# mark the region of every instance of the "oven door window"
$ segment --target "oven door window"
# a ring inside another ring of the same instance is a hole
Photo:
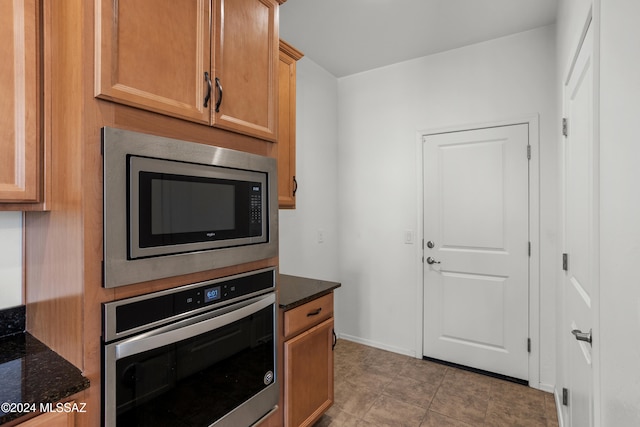
[[[275,380],[274,335],[274,306],[268,306],[260,311],[217,329],[165,346],[116,360],[115,379],[116,426],[209,426],[269,386]]]

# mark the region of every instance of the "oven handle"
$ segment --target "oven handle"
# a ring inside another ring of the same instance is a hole
[[[275,303],[275,293],[270,294],[250,301],[256,301],[220,315],[212,314],[216,317],[211,317],[212,313],[208,313],[173,324],[129,339],[116,345],[115,348],[115,359],[117,360],[154,349],[202,334],[215,329],[225,326],[257,312]]]

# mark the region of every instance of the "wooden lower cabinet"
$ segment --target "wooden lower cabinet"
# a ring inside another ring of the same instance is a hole
[[[75,416],[73,412],[50,412],[38,416],[20,424],[20,427],[75,427]]]
[[[334,402],[334,370],[333,343],[334,319],[331,312],[331,317],[327,318],[292,337],[286,339],[284,343],[284,423],[285,427],[312,426]],[[314,300],[300,307],[312,314],[316,311]],[[290,312],[285,312],[285,324],[287,315]]]

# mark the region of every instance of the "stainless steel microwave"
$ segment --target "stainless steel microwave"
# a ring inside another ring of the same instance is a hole
[[[239,264],[277,256],[277,176],[275,159],[248,153],[202,144],[111,128],[102,128],[102,144],[104,175],[104,252],[103,285],[108,288]]]

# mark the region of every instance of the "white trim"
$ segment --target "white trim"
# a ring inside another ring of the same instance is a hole
[[[554,389],[553,393],[556,406],[557,417],[558,421],[559,427],[564,427],[564,420],[562,414],[562,410],[563,406],[561,397],[559,393],[558,389]]]
[[[423,176],[424,172],[423,157],[423,137],[429,135],[485,128],[527,124],[529,132],[529,143],[531,147],[531,157],[529,165],[529,228],[531,247],[531,254],[529,266],[529,337],[531,341],[531,352],[529,356],[529,370],[528,379],[530,387],[547,391],[553,390],[553,386],[540,384],[540,208],[540,179],[539,166],[540,150],[539,114],[536,113],[492,122],[473,123],[419,130],[416,135],[416,146],[417,194],[418,225],[417,229],[420,242],[424,241],[423,218]],[[423,349],[424,315],[424,305],[423,248],[421,243],[416,248],[417,266],[420,270],[416,277],[416,353],[418,358],[422,358]]]
[[[411,357],[415,357],[422,358],[422,356],[416,356],[416,352],[412,350],[388,345],[375,341],[361,338],[347,334],[339,333],[338,338],[376,348]]]

